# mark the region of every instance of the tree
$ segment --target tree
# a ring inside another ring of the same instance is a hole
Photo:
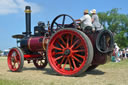
[[[2,53],[2,50],[0,50],[0,53]]]
[[[104,27],[106,29],[107,17],[107,13],[103,12],[99,12],[98,15],[100,19],[100,22]]]
[[[100,19],[101,24],[103,25],[105,29],[109,29],[110,30],[115,34],[114,37],[116,43],[122,48],[124,48],[128,46],[128,37],[127,39],[128,35],[127,37],[123,35],[125,34],[123,33],[127,33],[128,31],[128,15],[118,13],[119,9],[120,10],[122,9],[115,8],[111,10],[106,12],[102,12],[98,13],[98,15]]]

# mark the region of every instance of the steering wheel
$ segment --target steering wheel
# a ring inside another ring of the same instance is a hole
[[[60,14],[62,15],[57,15],[59,16],[55,17],[51,25],[51,34],[56,32],[57,30],[65,28],[77,28],[77,24],[76,23],[72,17],[66,14]],[[68,23],[71,22],[70,24],[67,24]],[[62,23],[57,23],[60,22]],[[67,23],[65,22],[67,21]]]

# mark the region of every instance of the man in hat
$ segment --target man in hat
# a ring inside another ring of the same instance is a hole
[[[103,26],[100,24],[98,15],[96,13],[96,9],[92,9],[90,12],[92,15],[92,19],[93,29],[94,27],[96,31],[97,30],[98,31],[103,29]]]
[[[84,16],[79,19],[78,19],[74,21],[79,21],[79,22],[81,25],[82,30],[85,30],[87,28],[92,29],[92,23],[90,15],[88,14],[88,10],[85,10],[84,12]]]

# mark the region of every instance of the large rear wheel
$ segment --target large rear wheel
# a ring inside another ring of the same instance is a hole
[[[24,63],[24,56],[22,50],[19,48],[12,48],[9,53],[8,56],[8,66],[10,70],[14,72],[18,72],[22,70]]]
[[[71,76],[77,76],[84,72],[85,72],[90,65],[92,61],[93,57],[93,49],[90,39],[82,32],[76,29],[64,28],[66,29],[62,29],[55,33],[51,38],[48,45],[47,50],[48,61],[52,69],[58,73],[62,75]]]

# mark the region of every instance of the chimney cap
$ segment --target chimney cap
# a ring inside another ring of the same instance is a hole
[[[31,9],[31,7],[30,6],[26,6],[25,9]]]

